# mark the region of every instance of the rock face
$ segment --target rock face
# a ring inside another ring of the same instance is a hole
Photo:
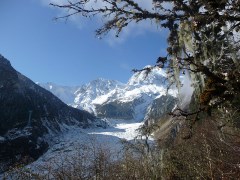
[[[166,115],[166,112],[171,112],[176,104],[177,103],[177,99],[175,97],[171,96],[165,96],[165,95],[155,99],[152,104],[148,107],[147,112],[145,117],[145,121],[149,121],[154,123],[157,120],[163,116]]]
[[[134,114],[133,110],[131,107],[133,106],[134,102],[128,102],[124,103],[117,101],[113,101],[111,102],[107,102],[109,103],[98,105],[100,104],[96,104],[96,108],[97,116],[101,118],[119,119],[134,119],[133,113]]]
[[[85,111],[84,111],[70,107],[65,104],[51,93],[39,86],[23,75],[15,70],[11,65],[9,61],[2,56],[0,56],[0,171],[5,169],[10,165],[20,160],[24,157],[28,156],[29,158],[36,159],[47,149],[48,145],[47,139],[43,136],[50,133],[57,133],[61,131],[63,125],[76,125],[84,127],[90,126],[92,124],[97,122],[96,118],[92,115]]]
[[[166,80],[166,76],[165,72],[161,69],[156,67],[150,72],[145,71],[134,73],[132,77],[129,79],[128,83],[124,84],[117,81],[111,80],[106,80],[101,78],[93,81],[85,85],[79,87],[71,96],[75,96],[74,100],[68,104],[72,105],[71,106],[88,111],[94,114],[98,117],[102,118],[115,119],[122,119],[129,120],[133,119],[141,121],[147,116],[148,109],[156,99],[160,99],[160,100],[164,105],[166,98],[160,98],[163,96],[173,98],[177,92],[173,90],[170,90],[168,95],[166,92],[167,90]],[[72,89],[75,87],[65,87],[64,94],[60,94],[57,92],[63,91],[61,86],[54,85],[53,83],[49,83],[45,84],[39,84],[43,87],[50,90],[54,94],[60,98],[66,93],[66,89]],[[71,91],[67,91],[69,93]]]

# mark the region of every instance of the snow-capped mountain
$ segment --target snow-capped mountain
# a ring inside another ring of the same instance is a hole
[[[75,92],[71,91],[76,89],[70,87],[66,87],[54,85],[49,83],[45,84],[39,84],[43,87],[49,90],[61,99],[66,102],[67,101],[61,97],[65,97],[65,94],[68,94],[70,98],[67,100],[74,99],[73,101],[68,103],[72,106],[93,113],[97,116],[102,118],[119,119],[128,119],[143,120],[146,115],[148,107],[152,104],[154,100],[164,95],[171,96],[175,97],[177,92],[174,90],[169,90],[167,95],[166,73],[161,69],[156,67],[149,72],[146,70],[139,72],[134,73],[133,75],[126,84],[117,81],[111,80],[107,80],[100,78],[80,87],[79,86]],[[59,92],[64,92],[64,94],[59,94]],[[147,65],[145,69],[148,67]]]
[[[74,102],[71,103],[72,106],[76,108],[83,109],[89,112],[96,114],[95,109],[94,101],[99,97],[101,97],[116,89],[121,89],[125,87],[125,85],[117,81],[113,80],[108,80],[101,78],[99,78],[99,79],[91,81],[91,82],[81,87],[74,93],[75,97]]]
[[[156,67],[152,69],[151,70],[151,71],[146,70],[134,73],[132,76],[129,80],[127,84],[130,86],[138,86],[149,85],[154,84],[160,86],[164,86],[166,81],[166,76],[167,76],[164,70],[160,68]],[[151,66],[147,66],[143,68],[146,69],[150,67]]]
[[[37,82],[36,84],[42,87],[51,92],[60,99],[66,104],[70,105],[73,101],[74,102],[75,97],[74,93],[80,88],[79,86],[75,86],[71,87],[67,86],[58,85],[54,83],[49,82],[47,83],[41,83]]]
[[[147,70],[135,73],[133,75],[129,80],[125,87],[120,89],[115,89],[107,94],[96,98],[93,102],[96,110],[96,115],[103,118],[129,119],[134,119],[140,121],[144,119],[146,115],[148,107],[152,104],[155,99],[167,94],[166,80],[166,76],[165,72],[161,69],[156,67],[149,72]],[[170,90],[168,96],[176,96],[176,91]]]

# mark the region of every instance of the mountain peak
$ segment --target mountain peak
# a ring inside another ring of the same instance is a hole
[[[71,91],[71,87],[61,87],[56,85],[50,86],[53,84],[43,85],[41,86],[44,87],[60,98],[65,102],[67,98],[68,104],[76,108],[83,109],[96,115],[103,118],[107,117],[125,119],[129,119],[134,118],[138,120],[143,119],[146,112],[146,108],[152,103],[154,99],[158,98],[166,94],[167,89],[166,80],[166,74],[164,70],[158,67],[153,67],[150,72],[146,70],[139,72],[133,74],[129,80],[127,84],[125,84],[115,80],[110,80],[102,78],[99,78],[88,83],[84,85],[78,87],[76,91]],[[170,96],[175,96],[175,91],[169,91]],[[151,66],[144,66],[145,69]]]
[[[163,85],[164,83],[165,78],[166,80],[166,72],[162,69],[158,67],[153,67],[150,72],[146,70],[145,70],[138,72],[134,73],[132,77],[129,79],[128,84],[134,86],[139,85],[155,84],[160,85],[160,84]],[[146,66],[142,69],[145,69],[150,67],[152,66]]]
[[[97,86],[101,85],[99,86],[104,85],[119,84],[123,84],[120,82],[115,80],[111,80],[103,78],[99,77],[101,78],[98,78],[89,82],[87,85],[87,86],[90,85],[99,85]]]
[[[10,61],[5,58],[5,57],[0,54],[0,65],[6,65],[11,66],[11,65]]]

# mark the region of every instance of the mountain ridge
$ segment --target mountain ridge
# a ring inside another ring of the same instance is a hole
[[[71,92],[74,99],[69,105],[77,108],[85,110],[101,118],[120,119],[134,119],[139,121],[145,119],[148,107],[152,104],[155,99],[159,98],[164,95],[176,97],[177,91],[172,89],[167,92],[167,88],[166,73],[161,69],[155,66],[151,72],[145,71],[134,73],[127,83],[125,84],[115,80],[108,80],[103,78],[99,78],[81,86],[75,86],[79,88],[74,92]],[[54,86],[54,83],[42,83],[38,84],[46,88],[61,99],[61,95],[57,94],[58,90],[58,85],[55,84],[55,87],[50,88],[50,86]],[[60,90],[63,86],[59,86]]]
[[[11,165],[19,161],[26,156],[32,159],[36,159],[46,151],[51,140],[44,137],[49,134],[56,134],[62,131],[62,127],[65,125],[71,126],[88,127],[92,125],[101,126],[101,121],[99,120],[93,115],[87,112],[68,106],[50,92],[39,86],[16,70],[12,67],[10,61],[1,55],[0,60],[0,117],[0,172],[7,169]]]

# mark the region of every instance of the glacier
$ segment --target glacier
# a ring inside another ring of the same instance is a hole
[[[101,78],[92,81],[84,85],[71,87],[67,86],[58,85],[54,83],[36,83],[46,89],[70,106],[87,111],[102,119],[102,122],[105,122],[105,127],[104,125],[87,128],[80,127],[73,124],[69,125],[63,123],[59,125],[61,131],[57,135],[54,133],[48,133],[44,138],[49,142],[49,148],[46,153],[41,156],[38,160],[26,166],[30,170],[41,174],[48,173],[44,167],[51,167],[53,164],[58,165],[63,162],[63,157],[74,157],[79,153],[78,149],[83,147],[90,146],[101,147],[103,146],[113,153],[118,153],[123,147],[122,140],[133,141],[137,139],[144,139],[137,129],[145,124],[148,117],[155,118],[171,110],[174,105],[177,93],[177,89],[171,89],[167,91],[166,73],[161,69],[156,67],[149,74],[144,71],[134,73],[127,83],[123,83],[113,80],[108,80]],[[159,108],[159,103],[161,106],[158,113],[151,113],[156,112],[156,108]],[[167,108],[163,108],[164,104],[167,104]],[[149,141],[154,141],[150,136]],[[168,101],[169,98],[173,103]],[[43,172],[39,172],[42,168]]]

